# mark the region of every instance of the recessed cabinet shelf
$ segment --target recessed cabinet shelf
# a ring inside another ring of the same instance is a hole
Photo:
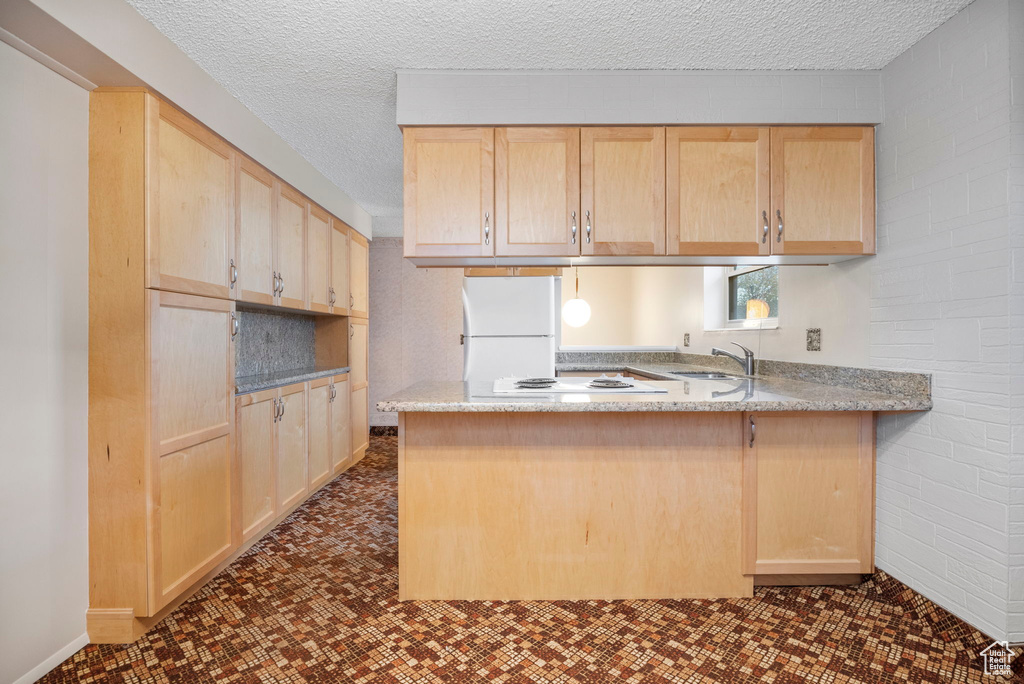
[[[552,127],[404,128],[405,255],[419,266],[488,266],[806,264],[833,263],[875,252],[874,128],[861,126],[753,127],[673,127]]]

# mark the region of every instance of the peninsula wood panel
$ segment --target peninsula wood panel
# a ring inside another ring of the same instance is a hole
[[[556,128],[524,127],[495,129],[495,254],[499,256],[571,256],[580,254],[580,128]]]
[[[332,377],[334,391],[330,409],[331,415],[331,469],[334,474],[340,473],[349,467],[352,459],[351,416],[351,403],[349,379],[348,373]]]
[[[867,573],[873,570],[874,488],[874,415],[870,412],[746,413],[745,417],[748,437],[745,449],[745,571],[765,575],[843,573]],[[748,434],[752,423],[756,429],[752,447]]]
[[[752,581],[741,569],[742,437],[741,415],[733,413],[580,413],[403,413],[400,417],[399,456],[399,595],[402,600],[466,599],[497,600],[680,598],[752,596]]]
[[[368,324],[366,320],[356,319],[350,319],[349,362],[350,369],[349,374],[353,389],[359,389],[367,386],[368,380]]]
[[[277,208],[278,212],[277,265],[280,292],[278,302],[282,306],[299,309],[305,308],[306,250],[306,199],[290,186],[278,183]]]
[[[275,418],[277,390],[272,389],[240,396],[236,401],[237,455],[240,506],[239,510],[242,541],[247,541],[262,532],[275,516],[276,441]]]
[[[368,444],[369,433],[368,414],[368,386],[357,388],[350,385],[350,412],[352,464],[358,463],[364,457]]]
[[[368,318],[368,298],[369,278],[368,269],[369,264],[368,255],[368,242],[365,237],[354,231],[350,231],[349,242],[350,268],[350,315],[357,318]]]
[[[669,127],[666,132],[667,252],[673,255],[765,255],[770,253],[768,213],[770,209],[770,137],[768,128],[690,127]]]
[[[307,432],[306,392],[304,383],[283,387],[280,391],[281,413],[277,423],[278,443],[278,460],[277,483],[278,509],[285,509],[300,501],[308,491],[307,466],[308,451]]]
[[[772,220],[773,254],[873,254],[875,250],[875,203],[874,128],[860,126],[838,127],[776,127],[771,130]],[[779,222],[783,225],[780,239]]]
[[[581,129],[581,197],[583,242],[581,246],[583,255],[664,255],[666,250],[665,231],[665,127],[593,127]],[[589,242],[586,237],[588,221],[591,228]]]
[[[330,246],[331,238],[330,215],[315,205],[309,204],[307,234],[307,256],[306,271],[308,275],[308,309],[317,312],[326,313],[330,312],[330,277],[331,273]]]
[[[331,312],[338,315],[345,315],[349,313],[351,300],[349,235],[351,231],[350,227],[341,220],[331,217],[330,244],[331,276],[331,286],[334,297],[334,302],[331,306]]]
[[[332,389],[329,377],[309,382],[308,399],[308,468],[309,490],[313,491],[329,479],[332,471],[330,402],[332,394]]]
[[[489,256],[494,254],[494,235],[485,236],[485,224],[493,232],[494,202],[494,128],[405,128],[403,132],[404,182],[404,256]]]
[[[223,298],[231,297],[230,265],[234,255],[234,152],[229,145],[200,124],[153,96],[139,93],[146,99],[147,126],[149,131],[147,156],[148,220],[148,287]]]
[[[267,170],[242,155],[237,155],[238,163],[236,171],[237,197],[236,209],[237,279],[236,289],[238,300],[270,305],[274,304],[274,252],[275,248],[274,189],[275,180]]]

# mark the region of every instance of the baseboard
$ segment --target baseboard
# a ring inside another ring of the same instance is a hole
[[[87,633],[83,633],[32,669],[11,684],[32,684],[43,677],[60,664],[89,643],[89,637]]]

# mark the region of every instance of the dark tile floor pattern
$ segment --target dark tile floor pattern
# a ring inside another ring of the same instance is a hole
[[[252,549],[138,642],[130,646],[87,646],[40,681],[49,682],[399,682],[403,684],[488,681],[581,684],[612,682],[792,682],[853,683],[997,681],[982,675],[976,653],[983,640],[977,633],[940,634],[875,579],[855,588],[761,588],[753,599],[729,600],[578,602],[397,602],[396,438],[374,436],[366,459],[318,493]]]

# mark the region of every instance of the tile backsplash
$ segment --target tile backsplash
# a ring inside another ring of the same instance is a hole
[[[235,349],[235,377],[242,377],[265,373],[315,367],[314,329],[314,316],[258,309],[251,309],[238,306],[239,332]]]

